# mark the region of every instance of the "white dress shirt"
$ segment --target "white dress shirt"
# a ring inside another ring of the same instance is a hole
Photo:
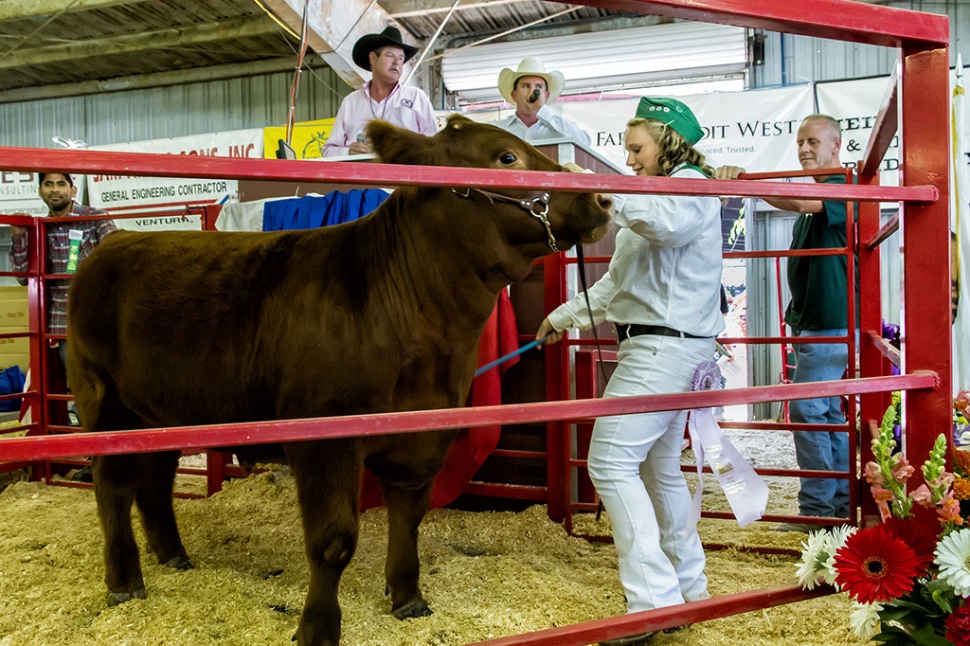
[[[554,113],[547,105],[543,105],[537,113],[538,121],[531,126],[527,126],[515,113],[508,117],[495,122],[492,124],[509,132],[530,143],[541,140],[566,137],[585,147],[589,147],[591,143],[590,136],[573,122]]]
[[[596,324],[607,321],[617,324],[659,325],[697,336],[714,337],[722,332],[725,325],[719,309],[722,271],[722,240],[719,198],[710,196],[630,195],[614,195],[615,221],[621,228],[616,235],[616,248],[606,274],[589,289],[591,310]],[[590,323],[584,295],[580,294],[548,315],[550,322],[558,332],[571,327],[589,329]],[[705,176],[696,170],[681,166],[671,174],[676,177],[701,178]]]
[[[344,156],[349,154],[349,146],[360,137],[362,142],[367,122],[373,119],[380,119],[409,130],[427,135],[434,135],[438,130],[433,108],[428,97],[421,89],[414,86],[401,86],[399,83],[383,101],[377,102],[370,95],[370,80],[362,88],[347,95],[341,104],[333,127],[323,150],[323,157]]]

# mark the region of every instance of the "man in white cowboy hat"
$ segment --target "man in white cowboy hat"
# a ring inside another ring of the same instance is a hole
[[[393,26],[389,26],[381,32],[364,35],[354,44],[351,57],[356,65],[372,73],[372,78],[361,88],[348,95],[341,104],[333,127],[323,150],[324,157],[363,154],[372,152],[365,138],[365,124],[372,119],[381,119],[415,132],[433,136],[437,131],[437,122],[429,98],[420,88],[400,85],[400,79],[406,63],[418,52],[417,48],[403,42],[401,32]]]
[[[516,106],[516,113],[493,124],[504,129],[529,142],[547,139],[569,137],[581,145],[589,146],[591,142],[589,135],[573,122],[553,113],[546,105],[556,100],[563,90],[565,82],[563,74],[558,71],[546,72],[544,65],[537,57],[525,57],[519,64],[517,69],[504,68],[499,74],[498,89],[505,99]]]

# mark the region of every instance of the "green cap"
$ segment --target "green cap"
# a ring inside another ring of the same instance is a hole
[[[685,104],[677,99],[665,97],[642,97],[636,111],[635,118],[653,119],[662,122],[670,127],[684,138],[689,144],[694,145],[703,137],[703,130],[690,108]]]

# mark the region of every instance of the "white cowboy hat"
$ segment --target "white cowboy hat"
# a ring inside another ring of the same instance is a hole
[[[526,57],[520,61],[517,69],[513,71],[509,68],[501,69],[498,80],[498,88],[502,96],[510,103],[515,103],[511,96],[515,81],[522,76],[537,76],[545,79],[549,95],[547,103],[553,102],[561,93],[564,88],[565,80],[563,74],[558,71],[546,72],[545,65],[536,57]]]

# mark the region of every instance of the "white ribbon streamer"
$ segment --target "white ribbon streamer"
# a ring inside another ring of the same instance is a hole
[[[703,487],[703,466],[706,460],[726,496],[739,525],[743,527],[761,518],[764,514],[768,497],[768,487],[741,454],[726,437],[716,421],[712,409],[693,409],[690,414],[688,428],[696,458],[698,482],[692,503],[692,520],[695,524],[700,518]],[[699,379],[701,388],[710,387],[710,379]]]

